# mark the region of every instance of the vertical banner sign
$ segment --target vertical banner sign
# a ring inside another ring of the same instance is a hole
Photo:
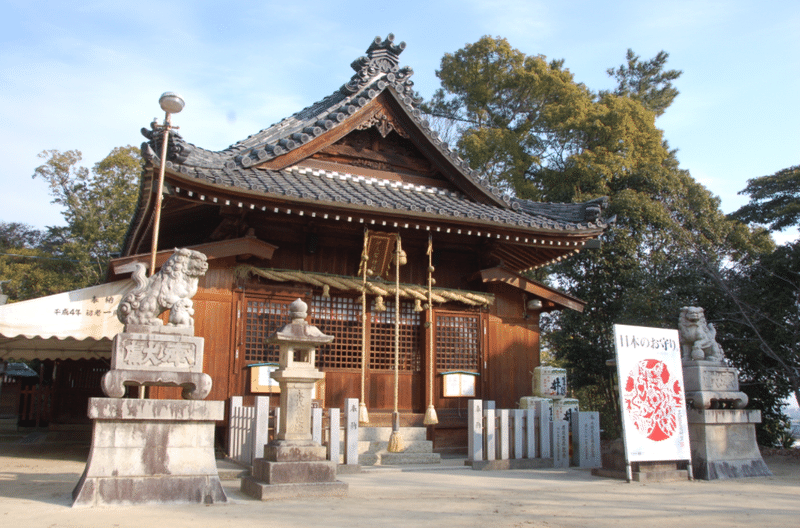
[[[688,429],[678,331],[654,328],[614,325],[614,331],[624,439],[627,462],[679,460],[691,460]]]

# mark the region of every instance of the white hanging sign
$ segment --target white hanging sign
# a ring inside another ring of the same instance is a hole
[[[690,460],[691,456],[678,331],[672,330],[621,325],[614,325],[614,333],[625,449],[627,462],[679,460]]]

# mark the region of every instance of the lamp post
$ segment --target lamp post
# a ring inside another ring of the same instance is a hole
[[[162,201],[169,132],[171,128],[171,115],[178,113],[184,108],[185,103],[182,97],[175,93],[171,92],[164,92],[159,99],[159,105],[165,112],[165,118],[163,128],[163,135],[160,162],[160,168],[155,207],[155,213],[152,237],[150,275],[155,273],[158,238],[160,228],[160,224]]]

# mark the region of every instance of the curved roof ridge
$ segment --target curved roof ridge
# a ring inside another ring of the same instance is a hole
[[[504,190],[492,185],[486,177],[474,170],[433,129],[418,107],[420,100],[413,89],[412,68],[399,66],[399,56],[406,46],[405,41],[395,45],[394,35],[390,33],[385,40],[375,36],[365,54],[350,63],[356,73],[336,91],[290,116],[219,151],[204,149],[185,141],[179,134],[171,132],[167,166],[184,173],[190,167],[210,169],[247,169],[286,154],[345,122],[348,118],[384,92],[389,92],[432,144],[469,183],[496,205],[518,211],[526,205]],[[160,153],[160,130],[154,122],[149,130],[143,127],[142,132],[150,141],[142,145],[142,154],[147,161],[156,164]]]

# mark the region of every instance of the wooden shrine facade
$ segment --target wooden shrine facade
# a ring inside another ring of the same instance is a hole
[[[539,314],[551,310],[584,308],[581,301],[525,278],[524,272],[566,258],[592,244],[605,228],[602,199],[580,204],[548,204],[516,199],[493,188],[438,138],[418,110],[409,70],[397,64],[403,46],[390,38],[374,40],[364,56],[353,63],[356,74],[332,95],[220,152],[204,150],[170,133],[167,160],[158,159],[164,131],[156,125],[142,131],[149,140],[142,147],[146,163],[139,204],[121,257],[112,262],[111,279],[125,278],[133,262],[149,263],[157,176],[163,162],[166,172],[159,241],[159,264],[177,247],[190,247],[208,254],[210,267],[195,298],[196,334],[205,338],[205,370],[215,381],[210,399],[255,394],[249,378],[252,365],[275,362],[278,354],[263,339],[288,321],[287,304],[300,297],[310,306],[310,322],[336,339],[317,353],[318,366],[326,373],[324,392],[318,395],[328,407],[342,405],[345,398],[360,398],[363,388],[371,419],[392,410],[394,391],[394,331],[399,319],[399,407],[409,423],[420,423],[427,404],[432,400],[441,421],[431,432],[440,449],[459,442],[466,423],[466,397],[444,397],[441,374],[452,371],[476,374],[475,394],[509,408],[531,391],[531,372],[539,363]],[[408,262],[399,269],[400,311],[395,310],[395,267],[390,264],[383,276],[374,269],[366,284],[360,271],[366,234],[400,240]],[[170,389],[152,389],[152,396],[169,397]],[[362,320],[362,291],[366,291],[367,318]],[[430,269],[435,285],[427,287]]]

